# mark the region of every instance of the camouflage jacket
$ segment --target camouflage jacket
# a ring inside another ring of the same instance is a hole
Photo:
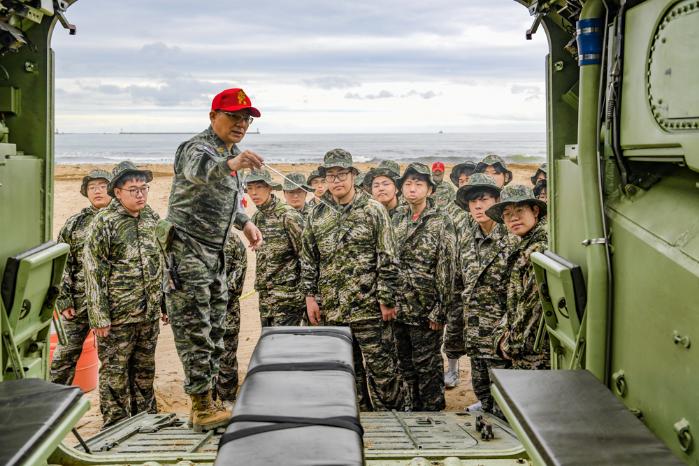
[[[389,306],[395,306],[399,283],[399,272],[395,239],[386,209],[362,190],[357,190],[351,203],[343,206],[336,203],[328,192],[324,197],[324,202],[313,208],[303,234],[303,246],[301,258],[302,274],[301,286],[307,296],[319,296],[321,303],[321,310],[327,321],[334,323],[346,323],[381,318],[379,303]]]
[[[460,207],[454,202],[450,202],[444,209],[451,218],[455,227],[457,238],[462,235],[470,235],[476,226],[476,223],[468,212]]]
[[[431,197],[435,200],[435,203],[437,207],[443,208],[454,201],[456,196],[456,190],[452,183],[443,179],[442,181],[438,183]]]
[[[301,250],[301,239],[304,223],[302,215],[295,209],[282,202],[272,194],[270,200],[260,206],[251,219],[260,230],[264,239],[264,244],[256,252],[256,270],[255,289],[262,294],[274,289],[298,290],[300,276],[300,268],[299,257]]]
[[[243,193],[242,183],[238,174],[232,174],[227,164],[228,160],[236,156],[240,152],[235,145],[229,151],[210,126],[208,129],[180,145],[175,156],[173,181],[169,201],[167,219],[174,224],[178,231],[205,245],[219,249],[223,249],[230,227],[234,223],[241,229],[248,219],[240,205]]]
[[[484,236],[479,226],[473,229],[471,235],[463,235],[459,241],[459,252],[460,276],[456,286],[462,288],[461,301],[463,306],[465,330],[464,335],[467,352],[470,356],[492,357],[492,333],[505,312],[507,298],[506,285],[508,274],[508,258],[514,246],[514,238],[509,235],[506,228],[503,224],[496,223],[489,236]]]
[[[429,320],[440,323],[446,323],[446,313],[450,305],[453,293],[456,238],[453,223],[444,211],[435,207],[432,199],[428,199],[428,204],[417,220],[413,220],[413,215],[410,209],[401,209],[392,219],[398,250],[400,265],[401,291],[398,298],[399,307],[398,320],[405,323],[426,326]]]
[[[538,355],[534,353],[534,345],[542,314],[542,306],[540,301],[533,267],[530,261],[530,257],[533,252],[543,252],[547,247],[548,241],[545,223],[540,221],[532,230],[523,237],[521,241],[514,249],[508,259],[509,277],[507,283],[507,289],[506,312],[500,321],[495,331],[491,343],[497,351],[499,341],[504,337],[503,346],[506,354],[514,360],[535,358],[545,356],[545,354]]]
[[[302,216],[305,222],[307,220],[310,213],[314,206],[309,202],[308,202],[306,203],[305,203],[302,209],[298,210],[298,211]]]
[[[115,198],[110,204],[96,215],[85,243],[84,255],[85,280],[88,312],[91,327],[98,328],[114,325],[156,320],[160,315],[162,298],[163,266],[164,261],[154,231],[160,217],[149,206],[145,206],[138,217],[131,216]]]
[[[58,241],[68,244],[70,249],[64,271],[61,290],[55,307],[60,311],[70,307],[75,309],[76,313],[81,313],[85,311],[85,289],[83,265],[83,248],[92,221],[99,210],[91,206],[83,209],[78,213],[68,218],[65,224],[61,229],[58,236]]]
[[[232,228],[227,242],[224,248],[225,266],[227,280],[227,285],[229,293],[235,295],[239,295],[242,293],[247,267],[247,257],[245,245],[236,232]]]

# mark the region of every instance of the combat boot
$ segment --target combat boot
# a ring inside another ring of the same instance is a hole
[[[227,409],[220,403],[215,403],[212,399],[211,391],[201,394],[191,395],[192,403],[192,429],[196,432],[202,432],[212,430],[218,427],[222,427],[227,425],[231,417],[231,411]]]

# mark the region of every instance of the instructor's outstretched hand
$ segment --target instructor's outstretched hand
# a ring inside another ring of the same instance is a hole
[[[254,152],[249,150],[245,150],[233,158],[227,161],[229,168],[233,171],[238,171],[242,169],[257,169],[261,168],[264,162],[263,158]]]
[[[244,225],[243,230],[242,230],[245,236],[248,240],[250,244],[251,249],[256,250],[262,246],[263,242],[263,238],[261,232],[253,222],[249,221]]]

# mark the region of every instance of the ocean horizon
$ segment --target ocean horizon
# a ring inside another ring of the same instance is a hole
[[[320,134],[249,133],[238,147],[255,151],[271,163],[319,163],[327,151],[337,147],[349,150],[355,161],[372,163],[387,159],[404,162],[421,161],[429,163],[438,160],[449,163],[456,163],[469,160],[477,161],[489,153],[496,153],[511,163],[542,163],[546,157],[545,132],[482,132],[478,133],[358,133]],[[126,132],[122,133],[56,133],[55,138],[55,159],[57,164],[70,164],[91,163],[97,164],[116,163],[123,160],[131,160],[136,163],[172,163],[178,146],[196,133],[180,132],[155,132],[141,133]]]

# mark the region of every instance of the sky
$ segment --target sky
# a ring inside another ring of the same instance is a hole
[[[222,89],[241,86],[263,114],[251,127],[265,133],[396,133],[545,131],[544,59],[548,47],[543,29],[529,42],[524,36],[532,21],[526,8],[512,0],[360,0],[345,1],[305,0],[286,2],[267,0],[232,1],[218,0],[80,0],[68,9],[67,18],[78,27],[75,37],[57,25],[52,42],[56,59],[56,128],[63,132],[195,132],[207,127],[211,98]]]

